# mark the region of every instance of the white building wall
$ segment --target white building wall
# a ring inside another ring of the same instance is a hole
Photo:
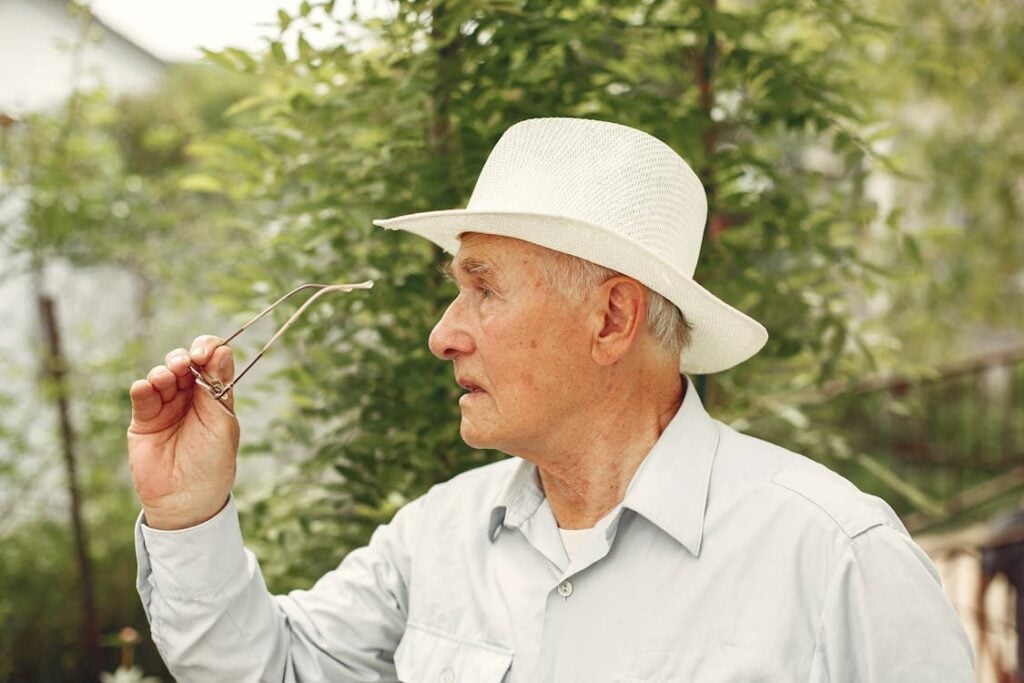
[[[11,114],[48,109],[61,103],[72,92],[72,48],[81,42],[83,18],[68,13],[64,3],[57,0],[0,0],[0,111]],[[159,82],[166,67],[160,60],[108,30],[100,23],[93,21],[89,33],[89,41],[82,53],[80,88],[88,89],[103,86],[117,93],[133,93],[147,90]]]

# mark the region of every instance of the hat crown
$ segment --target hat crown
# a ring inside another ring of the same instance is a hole
[[[472,211],[546,214],[563,216],[595,225],[637,243],[681,273],[692,278],[697,263],[707,214],[707,203],[703,186],[690,167],[668,145],[643,132],[613,123],[583,119],[547,118],[526,120],[509,128],[494,147],[480,174],[467,208]]]

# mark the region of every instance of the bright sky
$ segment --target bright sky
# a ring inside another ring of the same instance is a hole
[[[301,3],[297,0],[91,0],[91,9],[104,23],[162,59],[174,61],[186,61],[201,58],[199,47],[217,49],[228,46],[236,46],[251,49],[266,45],[260,37],[276,34],[277,10],[281,8],[293,13]]]

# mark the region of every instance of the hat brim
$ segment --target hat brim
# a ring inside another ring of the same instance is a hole
[[[587,260],[630,276],[662,295],[677,306],[693,326],[691,342],[680,356],[680,370],[687,373],[708,374],[728,369],[755,355],[765,344],[768,338],[767,331],[760,323],[717,298],[690,277],[679,271],[639,243],[621,234],[581,220],[547,214],[454,209],[418,213],[373,221],[374,225],[393,230],[402,230],[421,236],[452,254],[458,252],[461,234],[470,232],[516,238]]]

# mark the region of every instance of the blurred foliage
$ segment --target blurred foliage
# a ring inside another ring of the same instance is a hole
[[[115,101],[101,93],[81,93],[61,111],[31,116],[0,134],[0,191],[26,202],[25,220],[0,225],[0,238],[16,251],[10,277],[56,263],[87,271],[101,267],[128,275],[134,305],[131,326],[93,332],[101,341],[71,367],[71,388],[104,634],[130,624],[147,633],[135,592],[130,529],[137,511],[124,463],[125,387],[174,345],[248,316],[300,282],[378,281],[374,289],[323,299],[286,335],[238,396],[241,419],[266,423],[262,433],[245,432],[241,470],[266,470],[256,486],[238,492],[247,538],[275,591],[309,585],[402,505],[438,481],[501,456],[469,450],[458,437],[458,391],[448,366],[429,355],[426,336],[455,292],[437,269],[445,257],[423,239],[371,227],[371,218],[464,205],[488,152],[507,126],[530,116],[581,116],[612,120],[649,131],[687,158],[706,184],[712,210],[697,278],[714,293],[766,324],[772,339],[758,357],[709,381],[711,411],[736,425],[828,463],[907,510],[934,505],[932,489],[920,490],[917,472],[872,451],[843,421],[874,427],[865,411],[820,401],[871,373],[908,369],[965,350],[964,334],[979,324],[1020,328],[1022,135],[1013,123],[1021,95],[1021,17],[1012,0],[864,3],[847,0],[415,0],[379,4],[371,15],[334,2],[304,2],[297,13],[278,12],[280,34],[260,54],[231,49],[207,54],[212,66],[174,68],[157,93]],[[0,527],[0,680],[74,680],[77,667],[71,540],[60,511]],[[56,448],[28,437],[23,419],[41,423],[32,403],[0,392],[0,478],[12,488],[31,485]],[[893,212],[880,215],[867,186],[878,175],[898,178]],[[895,425],[914,407],[885,399],[885,418]],[[165,674],[148,644],[138,654],[144,671]],[[262,340],[259,326],[237,345],[242,356]],[[0,499],[0,518],[19,503]],[[335,37],[315,48],[312,34]]]
[[[890,315],[887,322],[903,343],[902,359],[909,364],[946,362],[983,351],[985,339],[1018,340],[1024,336],[1024,135],[1019,118],[1024,103],[1024,6],[1010,0],[907,0],[897,3],[879,3],[889,21],[900,28],[888,50],[887,69],[874,74],[891,94],[883,111],[892,124],[891,154],[903,174],[895,189],[896,202],[892,220],[901,224],[900,244],[890,253],[916,256],[918,267],[893,269],[897,276],[886,312],[915,311],[917,315]]]
[[[208,254],[232,248],[234,238],[228,202],[189,183],[196,157],[191,148],[205,133],[225,125],[224,112],[228,105],[243,96],[251,86],[245,77],[213,72],[208,66],[182,66],[171,70],[159,92],[116,99],[101,91],[75,93],[58,112],[30,114],[0,136],[5,191],[28,203],[23,218],[0,224],[0,235],[18,259],[6,276],[38,269],[46,262],[60,261],[82,268],[112,266],[130,273],[139,283],[140,318],[147,319],[152,313],[146,300],[161,280],[194,280],[199,287],[216,280],[208,276]],[[209,292],[199,289],[187,294],[201,297]],[[209,230],[215,221],[219,230]]]
[[[4,276],[29,278],[34,288],[49,293],[65,313],[76,299],[50,275],[55,264],[79,274],[104,273],[111,282],[132,283],[134,291],[107,291],[108,297],[128,303],[133,323],[121,329],[79,329],[69,323],[75,315],[64,315],[67,345],[69,380],[65,389],[76,434],[77,464],[101,633],[115,632],[127,624],[142,630],[146,623],[134,589],[134,547],[130,531],[139,510],[124,462],[124,431],[130,411],[126,388],[166,345],[152,340],[147,322],[158,309],[188,310],[189,297],[203,296],[216,278],[204,262],[209,249],[226,253],[233,243],[227,202],[215,195],[190,189],[183,183],[196,161],[189,148],[196,138],[224,124],[223,110],[247,92],[249,79],[217,73],[205,66],[171,70],[160,90],[148,95],[115,99],[102,92],[78,92],[56,111],[32,114],[4,130],[0,142],[0,200],[20,207],[0,229],[6,248]],[[0,680],[78,680],[86,671],[78,636],[83,618],[79,608],[79,577],[67,515],[59,443],[50,402],[56,389],[38,375],[12,367],[0,404],[11,404],[0,418],[0,512],[16,512],[17,523],[0,525]],[[147,671],[166,674],[153,646],[142,646],[138,660]],[[31,503],[20,486],[39,490],[40,484],[58,489]],[[26,380],[35,384],[36,394],[7,395],[6,390],[25,386]],[[106,649],[103,667],[115,669],[118,652]],[[49,504],[33,517],[29,505]],[[218,231],[211,231],[206,220],[216,220]],[[187,317],[178,315],[176,324],[187,326]]]

